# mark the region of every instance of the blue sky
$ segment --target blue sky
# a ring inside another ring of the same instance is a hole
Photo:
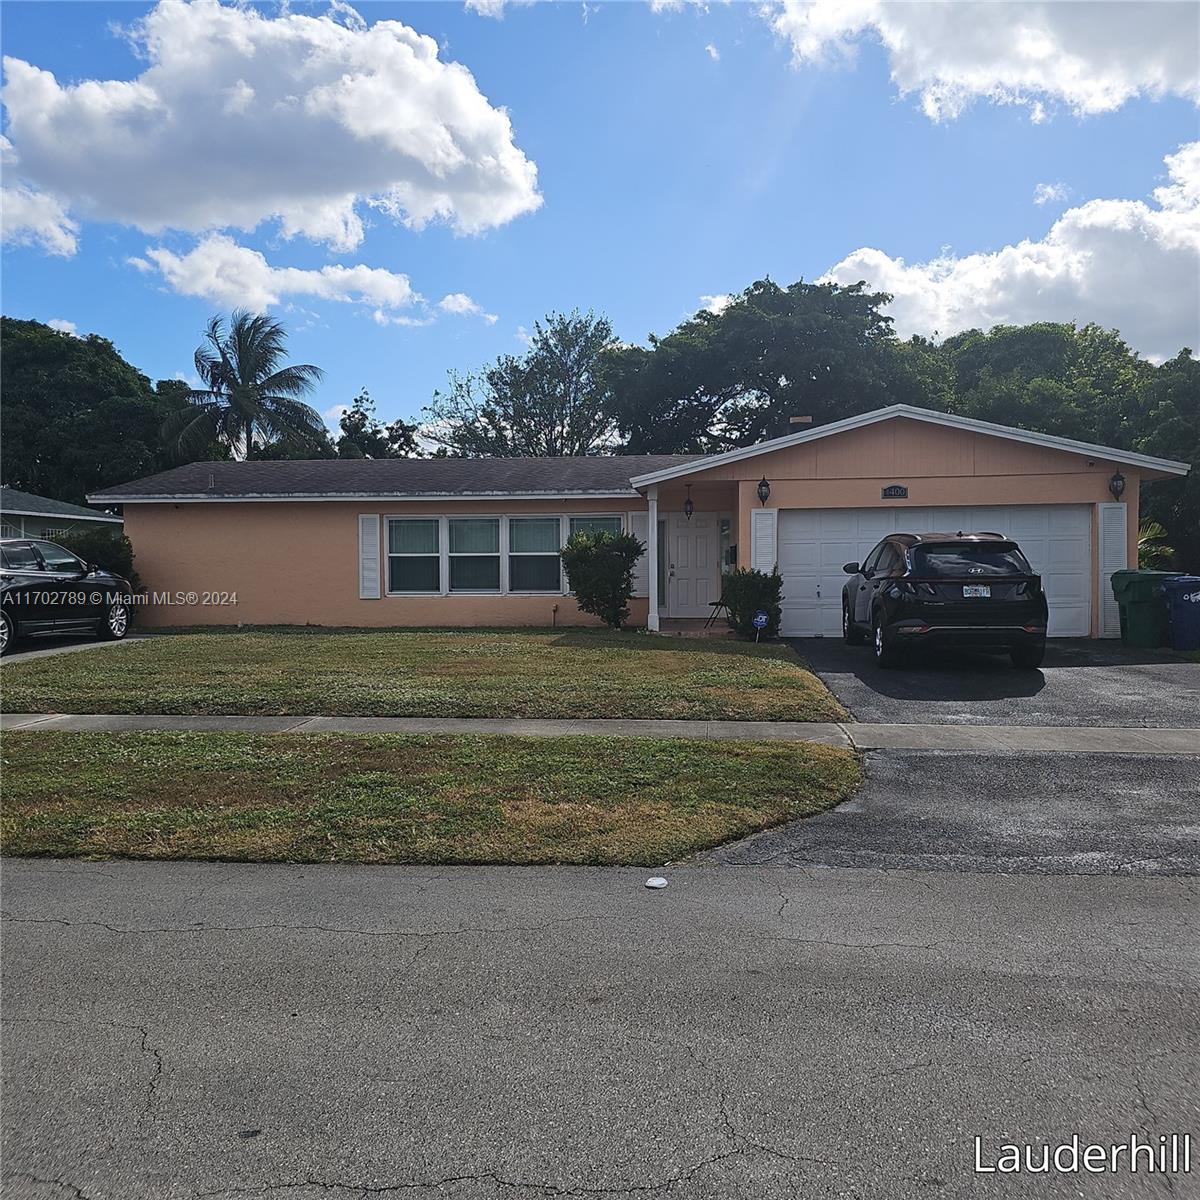
[[[995,320],[1078,319],[1118,325],[1150,357],[1174,353],[1200,324],[1194,151],[1197,138],[1195,42],[1164,65],[1161,41],[1188,36],[1191,6],[1144,5],[1174,11],[1178,27],[1154,26],[1141,47],[1113,28],[1127,60],[1114,90],[1069,92],[1049,77],[1041,82],[998,47],[983,85],[965,33],[937,29],[940,76],[916,77],[882,20],[812,54],[808,29],[771,23],[756,5],[508,4],[497,19],[452,3],[358,5],[366,26],[393,20],[436,40],[438,61],[466,66],[489,110],[507,109],[514,151],[536,167],[536,189],[514,169],[492,182],[516,213],[493,221],[488,206],[414,228],[360,202],[365,229],[354,246],[309,231],[286,236],[271,207],[294,183],[288,166],[270,168],[254,139],[239,149],[239,112],[229,112],[221,149],[205,151],[188,122],[188,93],[176,96],[171,150],[106,161],[124,181],[99,205],[81,158],[105,170],[110,121],[91,132],[85,101],[52,117],[32,74],[6,97],[13,162],[4,175],[69,215],[73,253],[44,234],[12,231],[7,207],[2,310],[104,335],[151,378],[186,374],[204,322],[234,294],[216,256],[217,279],[189,255],[214,232],[221,248],[257,251],[272,269],[372,268],[375,299],[283,294],[270,306],[292,331],[292,355],[327,370],[315,405],[328,412],[367,386],[384,416],[415,418],[451,368],[469,369],[521,348],[521,333],[549,309],[591,308],[608,316],[625,341],[665,332],[712,297],[738,291],[757,278],[863,277],[899,295],[894,311],[900,331],[932,333]],[[9,2],[2,8],[4,55],[52,74],[62,90],[84,80],[131,81],[147,70],[149,50],[124,34],[153,5]],[[168,173],[196,193],[213,192],[213,219],[173,214],[169,195],[147,220],[138,195]],[[237,175],[263,212],[253,228],[223,223],[222,177]],[[441,120],[448,102],[401,80],[418,137]],[[237,80],[259,105],[268,88],[249,59]],[[1064,55],[1084,53],[1069,43],[1088,22],[1051,29]],[[71,159],[55,159],[54,145],[78,129],[82,144]],[[367,33],[352,14],[333,14],[357,39]],[[953,115],[929,109],[954,87]],[[320,19],[325,5],[292,6],[291,13]],[[338,159],[323,126],[318,155]],[[272,4],[258,10],[269,21],[288,19]],[[146,256],[164,251],[174,273]],[[295,153],[309,158],[300,128]],[[1114,6],[1094,7],[1092,25]]]

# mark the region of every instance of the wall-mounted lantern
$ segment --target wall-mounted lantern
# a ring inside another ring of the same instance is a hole
[[[1115,501],[1120,501],[1125,489],[1126,481],[1122,473],[1118,469],[1109,480],[1109,489]]]
[[[764,508],[770,496],[771,486],[765,476],[764,476],[757,485],[757,494],[761,504]]]
[[[690,495],[691,483],[685,485],[687,491],[687,495],[683,507],[686,518],[689,522],[693,514],[695,507]]]

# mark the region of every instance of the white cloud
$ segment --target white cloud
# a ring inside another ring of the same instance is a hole
[[[66,215],[126,223],[152,233],[173,229],[200,232],[230,227],[248,230],[274,218],[285,237],[304,236],[346,251],[362,241],[364,210],[374,210],[416,229],[437,218],[468,234],[503,224],[540,206],[535,167],[516,145],[508,113],[490,104],[465,66],[440,60],[437,43],[396,21],[381,20],[369,27],[342,1],[331,15],[310,16],[286,10],[272,18],[247,5],[225,6],[214,0],[163,0],[129,34],[148,67],[134,80],[93,80],[63,85],[50,72],[17,58],[5,58],[8,135],[18,155],[21,184],[48,194],[59,207],[37,225],[39,240],[63,254],[76,232]]]
[[[19,245],[36,245],[47,253],[62,257],[72,257],[78,249],[79,225],[68,216],[66,209],[55,197],[27,185],[18,183],[0,190],[0,226],[4,242]]]
[[[489,325],[497,323],[498,317],[494,314],[485,312],[481,306],[468,295],[460,292],[448,294],[439,301],[437,306],[442,312],[453,315],[468,315],[479,316]]]
[[[285,298],[305,296],[326,300],[367,304],[383,308],[401,308],[420,300],[406,275],[359,264],[355,266],[328,265],[316,270],[272,266],[261,252],[239,245],[226,235],[210,234],[188,253],[180,256],[162,247],[150,247],[142,258],[133,258],[128,261],[143,272],[157,271],[176,293],[200,297],[227,308],[245,307],[259,312],[281,303]]]
[[[730,294],[715,294],[711,295],[701,295],[702,310],[719,316],[733,301],[734,297]]]
[[[331,431],[336,433],[340,432],[340,422],[343,415],[350,411],[350,406],[343,404],[339,404],[331,407],[323,412],[322,415],[326,425]]]
[[[475,12],[479,15],[496,19],[502,19],[507,0],[465,0],[464,6],[466,10]]]
[[[47,320],[46,324],[54,330],[75,336],[77,333],[77,326],[72,322],[68,320],[57,318]]]
[[[1039,206],[1043,206],[1049,203],[1061,203],[1067,200],[1069,195],[1069,190],[1066,185],[1060,182],[1040,183],[1036,185],[1034,195],[1034,203]]]
[[[1169,93],[1200,101],[1200,6],[1187,2],[1016,0],[998,3],[959,0],[953,3],[886,3],[882,0],[775,0],[764,10],[776,33],[790,42],[797,65],[850,56],[857,41],[870,33],[882,43],[890,57],[892,79],[902,94],[918,93],[924,111],[932,120],[955,119],[974,98],[1028,105],[1034,120],[1046,119],[1046,101],[1064,103],[1077,114],[1109,113],[1136,96],[1161,97]]]
[[[1139,200],[1095,199],[1064,212],[1040,240],[1026,240],[993,252],[954,256],[948,253],[931,262],[911,264],[875,248],[861,247],[833,267],[823,278],[846,284],[861,280],[896,297],[888,310],[901,334],[949,335],[967,328],[1045,320],[1093,322],[1119,329],[1132,346],[1154,360],[1171,356],[1184,346],[1200,347],[1200,144],[1187,144],[1166,159],[1168,182],[1154,190],[1154,204]]]
[[[440,315],[461,316],[479,316],[489,325],[497,323],[498,317],[494,314],[488,313],[471,297],[465,293],[449,293],[434,305],[430,305],[421,297],[416,297],[417,310],[415,314],[396,314],[377,309],[371,314],[375,323],[382,326],[423,327],[433,324]]]
[[[708,43],[705,48],[706,52],[713,61],[720,61],[720,53],[718,47],[712,43]]]
[[[516,330],[514,336],[517,341],[525,348],[529,348],[532,343],[532,336],[525,326],[519,325]]]

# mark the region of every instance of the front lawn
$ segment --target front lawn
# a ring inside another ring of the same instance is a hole
[[[788,819],[821,811],[846,799],[859,784],[859,764],[849,751],[818,745],[672,739],[449,737],[163,733],[16,733],[3,737],[4,805],[1,846],[8,855],[381,863],[661,863]]]
[[[365,715],[433,717],[654,718],[832,721],[846,719],[845,711],[788,647],[598,631],[433,631],[312,633],[298,630],[170,635],[98,653],[89,652],[7,663],[3,669],[3,703],[8,712],[324,715]]]

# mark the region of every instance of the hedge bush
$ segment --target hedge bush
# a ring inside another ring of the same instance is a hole
[[[129,581],[134,591],[140,590],[141,584],[134,566],[134,550],[131,542],[124,534],[101,528],[94,528],[64,534],[53,540],[87,562],[92,563]]]
[[[611,628],[618,629],[629,617],[628,601],[633,592],[633,568],[645,550],[645,545],[629,533],[614,534],[607,532],[578,532],[570,537],[561,553],[569,584],[580,609],[603,620]]]
[[[739,636],[746,638],[773,637],[778,634],[781,618],[782,577],[777,571],[767,574],[757,570],[738,568],[724,577],[723,596],[729,609],[730,619]],[[760,631],[755,630],[752,620],[758,610],[765,611],[770,619],[767,627]]]

